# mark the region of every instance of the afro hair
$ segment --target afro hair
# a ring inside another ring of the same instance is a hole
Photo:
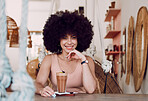
[[[89,47],[94,34],[92,28],[91,21],[88,20],[86,16],[85,18],[84,15],[78,13],[78,11],[71,12],[66,10],[67,11],[61,11],[57,12],[49,17],[47,20],[43,30],[43,36],[44,44],[47,50],[53,53],[57,53],[57,54],[61,53],[62,49],[60,45],[60,39],[67,34],[75,34],[73,35],[77,36],[78,45],[77,45],[76,49],[81,52],[85,51]]]

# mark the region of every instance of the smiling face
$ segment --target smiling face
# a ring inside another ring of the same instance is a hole
[[[69,34],[65,35],[65,36],[61,38],[60,43],[62,50],[62,54],[63,52],[67,54],[71,51],[74,50],[77,46],[77,37],[76,36],[71,34]]]

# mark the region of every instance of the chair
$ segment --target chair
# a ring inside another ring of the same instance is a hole
[[[37,59],[33,59],[35,60],[31,60],[27,65],[27,71],[28,73],[32,78],[33,79],[35,80],[37,76],[38,71],[36,70],[38,70],[39,60]]]
[[[107,78],[106,90],[106,94],[122,94],[123,92],[115,78],[113,77],[111,73],[108,73]],[[99,82],[100,89],[101,93],[104,93],[104,90],[106,77],[105,73],[104,73],[102,68],[101,67],[101,63],[100,63],[97,61],[95,61],[95,74]]]

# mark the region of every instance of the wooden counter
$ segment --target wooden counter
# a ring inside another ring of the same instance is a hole
[[[42,97],[39,95],[35,95],[35,100],[33,101],[148,101],[148,94],[77,94],[74,96],[58,96],[55,98],[48,98]]]

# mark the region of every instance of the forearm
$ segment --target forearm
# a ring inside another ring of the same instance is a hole
[[[95,72],[94,63],[92,59],[92,58],[89,57],[84,55],[80,52],[76,50],[74,50],[70,52],[67,56],[68,59],[75,58],[76,59],[80,59],[81,60],[81,64],[83,69],[83,77],[82,75],[83,79],[83,81],[82,79],[83,85],[84,87],[88,94],[89,93],[93,93],[95,91],[96,87],[97,83],[96,85],[96,81]],[[87,62],[88,60],[88,64]]]
[[[96,87],[96,80],[94,76],[92,74],[88,65],[89,64],[84,63],[86,64],[82,64],[83,66],[82,65],[83,71],[83,85],[85,89],[87,92],[88,93],[93,93],[95,91]]]
[[[84,87],[79,87],[75,88],[66,88],[66,91],[69,92],[75,92],[82,93],[86,93],[86,89],[85,91]]]

